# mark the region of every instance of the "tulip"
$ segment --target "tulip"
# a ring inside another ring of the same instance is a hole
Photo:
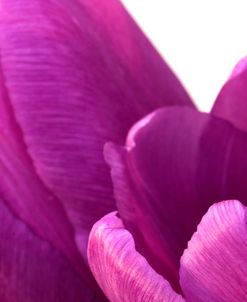
[[[227,302],[245,302],[247,295],[247,212],[246,208],[247,200],[247,60],[243,59],[237,66],[220,92],[210,113],[202,113],[191,107],[181,106],[166,107],[156,110],[139,121],[131,128],[123,145],[113,141],[106,144],[104,150],[105,158],[111,169],[111,174],[114,187],[114,194],[118,211],[111,212],[99,220],[93,227],[89,237],[88,252],[89,265],[98,283],[110,301],[116,302],[125,301]]]
[[[88,265],[86,253],[89,233],[94,223],[108,213],[116,210],[109,169],[103,157],[103,146],[108,140],[123,144],[129,128],[137,121],[155,109],[165,106],[177,105],[191,108],[195,108],[189,96],[166,64],[145,37],[118,1],[111,0],[2,0],[0,7],[0,30],[1,60],[0,87],[0,167],[1,171],[0,192],[0,273],[1,279],[0,302],[101,301],[105,299],[94,279]]]

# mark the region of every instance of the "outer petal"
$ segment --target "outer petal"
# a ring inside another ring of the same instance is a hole
[[[169,280],[175,288],[179,289],[178,278],[179,261],[184,249],[195,230],[200,220],[210,205],[216,201],[234,198],[240,199],[247,205],[247,196],[246,192],[247,180],[245,176],[247,167],[247,136],[223,120],[185,108],[171,108],[158,111],[135,125],[128,136],[126,148],[121,148],[110,144],[105,147],[105,156],[112,169],[112,175],[119,212],[124,224],[133,235],[138,249],[155,269],[159,273]]]
[[[25,155],[25,153],[16,153],[10,147],[9,142],[5,137],[3,133],[0,133],[0,169],[1,173],[0,192],[5,199],[9,206],[17,216],[29,224],[34,232],[42,238],[46,239],[66,256],[77,271],[84,277],[84,281],[94,284],[95,283],[88,267],[84,262],[79,252],[75,243],[75,234],[66,214],[60,202],[51,191],[47,189],[37,176],[32,164]]]
[[[7,93],[3,86],[0,88],[0,123],[2,122],[5,126],[0,128],[0,190],[1,194],[15,214],[30,226],[35,233],[48,241],[55,247],[61,251],[73,264],[75,269],[80,272],[84,279],[88,281],[93,279],[88,268],[83,261],[75,243],[75,233],[61,204],[52,191],[47,188],[42,182],[38,176],[32,162],[28,156],[17,124],[13,116],[13,112],[9,105]]]
[[[174,292],[166,280],[165,280],[152,269],[145,259],[136,251],[133,239],[130,233],[124,229],[123,225],[116,213],[111,213],[104,217],[94,225],[90,235],[88,249],[88,256],[90,267],[97,281],[111,302],[130,302],[141,301],[145,302],[158,301],[184,301],[182,297]]]
[[[181,281],[181,285],[188,301],[218,302],[239,301],[237,302],[246,301],[247,291],[247,247],[246,208],[240,202],[231,200],[213,205],[204,217],[198,227],[197,231],[193,236],[181,260],[181,268],[180,273]]]
[[[233,123],[234,125],[242,130],[247,131],[247,70],[247,56],[235,67],[229,79],[223,87],[218,96],[214,105],[212,109],[212,113],[217,116],[221,117]]]
[[[51,245],[34,235],[30,229],[21,221],[14,216],[4,204],[2,200],[0,202],[0,277],[0,301],[5,302],[66,302],[71,301],[75,302],[88,301],[97,301],[93,294],[67,260],[58,250],[54,249]]]
[[[82,237],[87,238],[88,232],[94,222],[105,213],[114,208],[109,172],[103,160],[102,151],[104,142],[108,140],[123,141],[128,128],[139,118],[154,108],[165,105],[180,104],[193,106],[184,90],[166,65],[154,50],[118,2],[114,0],[105,1],[47,0],[3,0],[1,3],[0,38],[2,71],[8,95],[8,101],[21,135],[38,174],[46,185],[63,203],[72,222]]]

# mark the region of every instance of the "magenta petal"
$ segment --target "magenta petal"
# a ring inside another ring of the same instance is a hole
[[[8,106],[17,122],[18,129],[37,172],[46,186],[62,201],[75,228],[86,238],[93,223],[99,218],[114,208],[111,183],[108,170],[102,155],[103,144],[109,140],[123,142],[128,129],[136,120],[155,108],[165,105],[179,104],[193,106],[184,90],[170,70],[136,26],[118,1],[109,0],[105,1],[39,0],[28,1],[18,0],[3,0],[1,4],[0,38],[2,71],[8,96]]]
[[[118,218],[115,212],[104,217],[94,225],[89,237],[88,252],[89,265],[97,281],[110,301],[114,302],[157,301],[184,301],[182,297],[174,292],[167,281],[155,272],[147,262],[144,257],[139,254],[135,249],[135,245],[131,235],[123,226],[121,219]]]
[[[24,221],[32,230],[36,234],[48,241],[68,258],[75,269],[84,277],[84,281],[91,282],[93,281],[92,277],[88,268],[84,262],[76,246],[74,238],[75,233],[61,204],[57,198],[43,184],[37,176],[30,161],[29,162],[24,153],[15,153],[9,146],[8,142],[3,135],[0,134],[0,169],[1,173],[0,180],[0,191],[6,202],[16,215]]]
[[[203,215],[211,204],[217,201],[234,198],[242,200],[247,205],[246,189],[247,185],[246,173],[247,167],[247,134],[236,129],[229,123],[221,119],[186,108],[173,107],[157,111],[134,126],[128,136],[126,148],[118,147],[112,144],[105,145],[105,157],[111,167],[118,210],[125,226],[132,234],[137,245],[137,249],[149,262],[155,270],[169,280],[175,289],[179,288],[178,278],[179,262],[183,252]]]
[[[206,214],[199,225],[197,231],[193,236],[181,260],[180,280],[183,291],[188,301],[196,301],[227,302],[232,301],[245,302],[247,295],[247,240],[246,217],[246,208],[239,202],[234,200],[230,200],[213,205]]]
[[[236,66],[232,73],[229,79],[223,87],[218,96],[214,105],[212,109],[212,113],[233,123],[237,127],[242,130],[247,131],[247,78],[247,56]]]
[[[96,301],[95,297],[88,287],[83,281],[64,256],[50,244],[36,236],[25,224],[14,216],[1,200],[0,205],[0,276],[1,280],[0,293],[0,302],[67,302]]]

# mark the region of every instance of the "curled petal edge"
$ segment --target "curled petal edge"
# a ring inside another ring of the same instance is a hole
[[[153,270],[144,257],[136,251],[134,241],[131,234],[125,229],[121,220],[115,211],[105,216],[94,225],[90,234],[87,255],[88,255],[89,265],[98,283],[110,301],[118,302],[123,301],[165,301],[181,302],[185,300],[181,296],[174,292],[169,283]]]

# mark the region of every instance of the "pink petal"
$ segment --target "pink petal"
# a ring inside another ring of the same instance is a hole
[[[128,135],[126,148],[122,148],[112,144],[106,145],[105,152],[106,159],[111,167],[118,210],[125,226],[132,234],[136,243],[138,251],[143,255],[157,272],[170,281],[173,287],[179,290],[178,275],[180,258],[188,242],[205,212],[211,204],[217,201],[234,198],[240,199],[247,205],[246,189],[247,185],[246,173],[247,169],[247,135],[223,120],[188,108],[174,107],[157,111],[135,125]]]
[[[135,245],[131,234],[125,230],[121,221],[117,216],[116,211],[104,217],[94,225],[89,237],[88,253],[89,265],[97,281],[110,301],[117,302],[154,301],[184,301],[182,297],[174,292],[167,281],[155,272],[147,262],[144,257],[139,254],[135,249]]]
[[[0,130],[0,169],[1,173],[0,180],[0,190],[1,194],[15,214],[31,227],[34,232],[42,238],[47,240],[58,249],[70,260],[74,267],[84,278],[88,282],[94,283],[93,279],[87,266],[83,261],[74,241],[75,233],[69,221],[66,213],[60,202],[54,194],[41,181],[36,172],[30,159],[27,155],[25,146],[22,141],[12,114],[2,115],[6,117],[5,125],[10,126]],[[0,113],[5,113],[7,103],[0,101],[1,107]],[[0,100],[6,100],[5,97]]]
[[[50,244],[36,236],[23,222],[15,217],[5,205],[1,199],[0,202],[0,273],[1,284],[0,289],[0,302],[66,302],[97,301],[93,293],[83,281],[64,256]]]
[[[246,218],[246,208],[239,202],[235,200],[230,200],[213,205],[206,214],[199,225],[197,231],[193,236],[181,260],[181,269],[180,271],[181,285],[188,301],[227,302],[232,301],[245,302],[247,294],[247,241]]]
[[[213,114],[229,121],[237,127],[242,130],[247,131],[247,78],[247,57],[245,57],[235,68],[230,77],[226,83],[221,90],[217,98],[212,110]]]
[[[155,108],[165,105],[179,104],[193,106],[188,96],[170,70],[123,9],[120,3],[114,0],[103,1],[41,0],[3,0],[1,4],[0,37],[2,72],[8,98],[4,100],[7,109],[6,114],[11,114],[16,122],[16,131],[33,162],[35,169],[47,188],[53,192],[62,202],[79,236],[86,240],[92,224],[104,214],[115,208],[112,196],[112,190],[109,172],[102,155],[103,144],[108,140],[123,142],[128,129],[136,120]],[[4,129],[9,126],[5,115],[0,125]]]

